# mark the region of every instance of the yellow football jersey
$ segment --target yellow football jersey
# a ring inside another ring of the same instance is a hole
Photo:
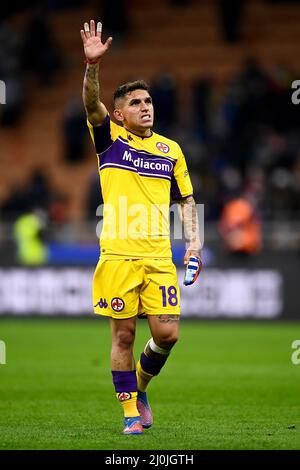
[[[101,126],[94,127],[88,122],[89,131],[93,140],[98,158],[100,181],[104,203],[103,224],[100,240],[101,254],[101,259],[118,258],[122,259],[129,258],[133,259],[142,258],[171,258],[169,215],[170,199],[177,201],[192,194],[193,190],[185,159],[180,147],[177,143],[153,132],[150,137],[141,137],[116,124],[107,116],[105,120]]]

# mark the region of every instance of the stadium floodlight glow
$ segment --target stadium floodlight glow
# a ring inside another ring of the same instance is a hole
[[[6,346],[4,341],[0,340],[0,365],[5,365],[6,363]]]
[[[0,104],[6,104],[6,86],[4,81],[0,80]]]

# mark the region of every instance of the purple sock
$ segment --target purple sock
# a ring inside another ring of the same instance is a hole
[[[142,352],[140,358],[140,363],[143,370],[147,373],[153,375],[158,375],[161,369],[167,360],[168,359],[168,355],[159,357],[159,358],[148,357],[144,352]]]
[[[137,385],[136,370],[132,370],[134,371],[112,371],[113,385],[114,383],[116,393],[125,392],[137,392]]]

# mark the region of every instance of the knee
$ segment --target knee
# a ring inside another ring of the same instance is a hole
[[[165,331],[161,333],[160,333],[157,338],[154,338],[154,342],[160,347],[164,349],[170,350],[175,345],[179,338],[179,334],[178,331]]]
[[[119,348],[125,350],[131,349],[133,345],[135,337],[135,333],[133,330],[127,329],[129,330],[121,330],[116,333],[114,340],[114,344]]]

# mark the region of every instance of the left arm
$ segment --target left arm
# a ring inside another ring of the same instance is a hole
[[[179,214],[183,224],[185,237],[188,241],[188,246],[185,253],[184,262],[186,269],[184,281],[184,285],[190,285],[195,282],[202,268],[202,265],[200,251],[201,247],[199,231],[199,224],[196,204],[192,195],[193,189],[186,163],[184,156],[180,148],[179,149],[178,158],[175,165],[171,182],[171,199],[178,201]]]
[[[189,245],[186,251],[184,258],[184,264],[187,264],[190,256],[201,258],[201,246],[199,232],[199,223],[196,205],[195,201],[192,195],[187,197],[181,200],[179,208],[183,223],[185,236],[187,238]]]
[[[191,195],[180,201],[180,211],[183,223],[185,236],[189,242],[188,248],[186,250],[184,258],[184,263],[186,266],[184,280],[184,285],[186,286],[194,284],[202,269],[202,264],[200,250],[201,246],[199,232],[199,223],[196,204],[194,199]]]

